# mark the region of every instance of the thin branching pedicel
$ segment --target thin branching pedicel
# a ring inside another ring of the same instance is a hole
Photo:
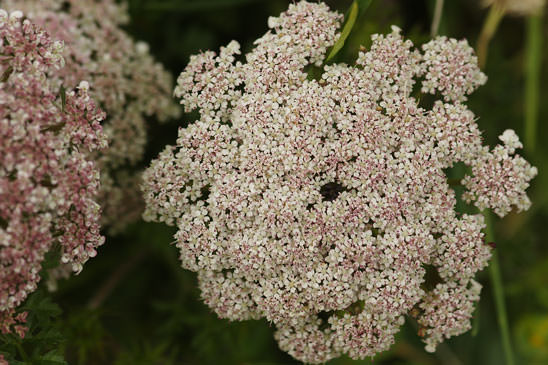
[[[512,130],[501,135],[502,144],[491,150],[484,145],[473,113],[465,106],[466,96],[487,80],[477,67],[477,59],[467,42],[439,37],[423,45],[421,53],[394,27],[389,35],[373,35],[371,49],[360,53],[355,65],[325,65],[320,80],[307,78],[307,66],[321,66],[327,49],[336,42],[341,16],[321,4],[301,1],[268,22],[270,30],[255,42],[255,48],[241,61],[235,61],[241,50],[235,40],[216,54],[210,51],[192,57],[179,77],[175,93],[188,111],[199,109],[200,119],[179,131],[178,145],[167,147],[144,174],[145,218],[177,226],[176,239],[183,267],[197,272],[204,301],[221,317],[236,320],[265,317],[277,326],[276,339],[282,349],[301,361],[318,364],[345,353],[356,360],[389,349],[407,314],[416,320],[429,352],[445,339],[466,332],[481,288],[473,276],[487,265],[492,249],[484,240],[482,215],[456,214],[456,197],[443,171],[459,161],[471,167],[472,175],[465,177],[466,199],[481,208],[491,208],[503,216],[513,207],[526,210],[530,204],[524,192],[537,170],[513,153],[520,143]],[[438,96],[431,109],[422,108],[412,93],[417,79],[423,79],[417,90]]]

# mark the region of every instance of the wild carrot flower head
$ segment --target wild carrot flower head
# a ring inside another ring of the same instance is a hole
[[[88,94],[103,107],[108,116],[103,125],[109,141],[109,148],[93,154],[101,171],[101,184],[99,201],[103,209],[102,223],[110,228],[111,232],[120,231],[130,222],[139,218],[142,211],[142,200],[138,189],[140,173],[136,174],[131,168],[142,160],[147,139],[146,118],[155,115],[160,121],[178,115],[180,109],[172,100],[173,81],[171,76],[151,55],[147,43],[134,41],[121,27],[128,21],[127,7],[112,0],[0,0],[0,5],[10,10],[22,10],[29,19],[46,30],[52,37],[65,43],[63,55],[67,65],[52,76],[56,85],[62,84],[68,87],[76,87],[81,80],[89,80],[91,87]]]
[[[13,331],[24,334],[20,323],[24,322],[22,315],[16,315],[14,310],[37,286],[42,262],[46,253],[55,249],[60,250],[62,263],[69,264],[75,272],[79,272],[85,262],[96,254],[95,248],[105,241],[99,232],[100,207],[95,201],[99,183],[99,174],[94,162],[89,160],[89,152],[106,147],[107,139],[100,125],[105,116],[88,94],[90,85],[83,80],[75,90],[60,93],[58,86],[51,82],[50,76],[57,73],[64,65],[62,42],[52,40],[46,32],[35,26],[18,11],[10,13],[0,10],[0,132],[0,331],[4,333]]]
[[[275,336],[281,348],[303,362],[321,363],[344,353],[360,359],[390,348],[406,314],[416,317],[429,352],[444,339],[468,331],[475,301],[479,299],[480,285],[472,279],[486,265],[492,250],[484,241],[482,215],[459,214],[455,211],[456,197],[443,171],[459,161],[471,167],[472,174],[461,181],[469,190],[465,198],[482,209],[488,207],[503,215],[512,207],[525,210],[530,204],[524,192],[536,170],[514,153],[520,142],[511,130],[502,134],[503,144],[491,150],[483,144],[474,114],[462,102],[486,80],[468,43],[439,36],[418,50],[394,26],[388,35],[373,35],[371,49],[360,53],[355,65],[338,64],[323,66],[320,80],[307,77],[307,67],[321,64],[327,49],[336,42],[341,15],[330,11],[325,4],[301,1],[268,22],[270,30],[255,42],[255,48],[238,62],[239,44],[233,40],[217,54],[209,51],[192,57],[178,79],[175,92],[188,112],[198,108],[200,119],[180,131],[176,146],[167,147],[144,174],[145,218],[177,226],[176,240],[183,267],[197,272],[203,299],[220,317],[236,320],[265,317],[278,327]],[[430,109],[420,106],[412,91],[420,78],[419,90],[440,96]]]

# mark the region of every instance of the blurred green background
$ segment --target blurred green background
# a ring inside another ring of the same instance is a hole
[[[60,346],[69,364],[291,364],[298,363],[279,350],[272,336],[274,328],[264,320],[235,323],[219,319],[201,302],[195,275],[180,268],[177,249],[172,244],[174,230],[164,225],[139,222],[119,236],[109,237],[96,258],[89,261],[81,274],[61,283],[57,292],[51,295],[43,289],[33,295],[27,305],[43,316],[31,319],[34,335],[21,345],[28,351],[48,351]],[[544,45],[539,56],[542,66],[540,75],[534,75],[541,88],[535,92],[540,101],[535,151],[521,151],[540,171],[528,193],[534,205],[528,212],[495,219],[495,241],[501,267],[513,347],[517,364],[548,364],[548,248],[546,234],[548,219],[548,149],[546,124],[548,101],[545,96],[547,51]],[[289,0],[129,0],[131,22],[126,28],[135,38],[150,43],[152,53],[176,76],[186,65],[190,55],[206,49],[216,50],[234,38],[240,42],[244,52],[251,49],[253,41],[266,32],[268,15],[277,15],[288,7]],[[529,102],[525,94],[527,69],[527,18],[509,16],[504,18],[489,48],[489,57],[484,71],[489,77],[488,83],[470,97],[469,104],[478,117],[486,142],[492,145],[506,128],[513,128],[524,139],[524,111]],[[472,331],[448,341],[433,354],[426,353],[414,327],[407,323],[400,333],[392,350],[371,360],[355,361],[345,358],[334,360],[328,364],[505,364],[496,316],[491,283],[487,269],[477,277],[484,287]],[[418,46],[428,39],[435,1],[415,0],[376,0],[355,26],[337,60],[352,62],[361,43],[368,47],[371,33],[386,33],[394,23]],[[477,0],[446,1],[439,34],[466,39],[474,46],[487,13]],[[178,128],[192,121],[193,115],[185,115],[181,120],[164,123],[150,122],[147,162],[168,144],[175,144]],[[345,12],[351,4],[350,0],[326,1],[332,8]],[[57,331],[41,331],[39,327],[51,320]],[[543,23],[534,36],[545,36],[547,26]],[[50,355],[53,365],[60,352],[54,351]]]

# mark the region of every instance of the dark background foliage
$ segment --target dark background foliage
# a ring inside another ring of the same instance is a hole
[[[274,328],[265,321],[231,322],[219,319],[201,302],[195,274],[180,268],[177,248],[172,245],[174,229],[158,224],[138,222],[119,236],[109,237],[96,258],[90,260],[81,274],[61,282],[58,291],[52,294],[42,288],[25,303],[30,312],[31,334],[22,342],[6,336],[0,350],[12,354],[23,363],[50,364],[200,364],[293,364],[297,362],[279,350],[272,336]],[[548,111],[545,96],[546,73],[542,72],[540,114],[537,138],[538,147],[534,154],[523,152],[528,160],[538,167],[539,174],[529,191],[534,205],[529,211],[518,215],[513,213],[495,223],[496,249],[500,258],[513,345],[518,364],[548,364],[548,248],[545,230],[548,214],[547,174],[548,162],[546,119]],[[208,49],[216,50],[234,38],[240,42],[244,52],[252,48],[252,42],[266,31],[267,18],[286,10],[289,0],[129,0],[131,22],[126,28],[135,38],[149,42],[152,52],[176,77],[187,63],[190,55]],[[492,145],[505,129],[512,128],[522,137],[524,126],[525,18],[505,17],[490,47],[486,71],[489,82],[471,96],[469,103],[476,114],[486,141]],[[412,323],[406,323],[392,349],[370,360],[355,361],[345,358],[334,360],[329,364],[504,364],[503,353],[489,276],[486,269],[478,278],[484,287],[471,331],[448,341],[433,354],[426,353]],[[371,33],[388,33],[391,23],[399,26],[418,45],[428,39],[434,1],[376,0],[357,24],[337,59],[352,62],[360,45],[369,46]],[[474,46],[487,12],[474,0],[446,1],[440,29],[440,34],[466,39]],[[196,115],[184,115],[180,120],[160,124],[151,119],[146,165],[167,144],[175,144],[178,128],[192,121]],[[343,12],[350,6],[351,0],[330,0],[328,5]],[[542,63],[546,64],[546,48],[542,48]]]

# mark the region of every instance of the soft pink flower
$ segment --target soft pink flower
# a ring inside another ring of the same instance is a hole
[[[96,254],[95,249],[105,241],[99,232],[100,208],[96,201],[99,184],[99,172],[89,156],[91,152],[107,146],[107,139],[100,124],[105,116],[88,94],[89,84],[83,80],[77,89],[63,94],[50,79],[50,74],[63,67],[63,43],[52,40],[46,32],[32,24],[28,19],[23,20],[20,12],[9,13],[0,9],[0,52],[2,56],[0,71],[2,78],[0,85],[0,312],[3,331],[13,330],[20,335],[24,335],[24,328],[7,319],[15,315],[14,309],[24,301],[29,293],[35,290],[40,278],[39,273],[46,253],[51,250],[60,250],[62,263],[70,264],[74,272],[79,272],[85,262]],[[24,317],[16,317],[14,321],[24,323]]]
[[[55,72],[49,72],[54,89],[63,84],[67,89],[75,88],[82,79],[90,82],[89,95],[104,108],[108,116],[102,124],[108,139],[109,148],[92,154],[101,172],[101,182],[98,201],[103,208],[102,225],[108,228],[110,233],[120,232],[128,223],[139,219],[144,205],[138,188],[140,181],[140,172],[134,172],[133,167],[142,160],[147,140],[147,118],[153,116],[162,121],[179,115],[179,109],[172,99],[173,80],[171,75],[151,56],[147,43],[134,41],[121,27],[129,21],[127,5],[111,0],[4,0],[0,3],[6,10],[22,10],[28,18],[46,30],[53,38],[64,42],[65,46],[61,53],[66,63],[65,67]]]

